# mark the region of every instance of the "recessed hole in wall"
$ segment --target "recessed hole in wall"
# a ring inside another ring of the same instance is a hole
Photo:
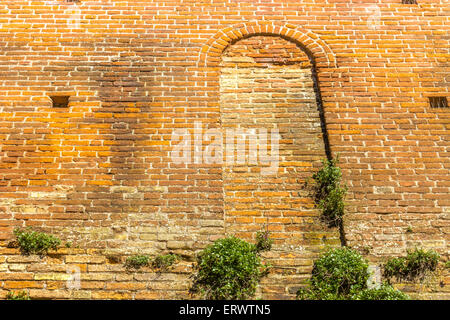
[[[402,0],[402,4],[417,4],[417,0]]]
[[[52,100],[52,107],[57,108],[67,108],[69,103],[69,96],[50,96],[50,97]]]
[[[429,102],[431,107],[434,108],[448,108],[448,102],[446,97],[429,97]]]

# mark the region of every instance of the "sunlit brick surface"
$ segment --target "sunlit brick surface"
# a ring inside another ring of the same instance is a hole
[[[231,232],[253,240],[256,232],[268,224],[277,240],[274,250],[266,255],[276,265],[272,274],[264,280],[257,295],[266,298],[291,298],[311,270],[312,261],[325,244],[337,245],[337,230],[322,225],[308,195],[301,188],[302,182],[316,170],[325,152],[317,95],[312,80],[316,71],[332,155],[340,154],[340,162],[349,191],[345,227],[348,244],[364,251],[374,265],[388,256],[405,254],[407,248],[433,248],[448,260],[450,223],[449,109],[429,107],[429,96],[449,97],[449,6],[444,1],[418,1],[419,5],[404,5],[398,0],[355,3],[348,1],[284,1],[184,0],[82,1],[69,5],[61,1],[0,1],[0,281],[0,298],[10,290],[28,289],[32,298],[154,299],[188,297],[189,277],[194,253],[212,241]],[[170,154],[174,129],[193,128],[200,121],[205,129],[255,125],[280,128],[280,171],[276,178],[256,178],[248,165],[236,174],[224,164],[173,164]],[[19,256],[17,248],[8,248],[15,226],[30,226],[52,233],[74,244],[45,258]],[[158,274],[149,269],[130,274],[110,256],[124,257],[139,252],[154,255],[171,251],[181,254],[184,259],[170,273]],[[426,297],[449,298],[450,278],[447,270],[440,275],[434,290],[409,286]],[[81,289],[69,289],[66,282],[74,265],[81,271]],[[70,96],[68,108],[52,108],[51,95]]]

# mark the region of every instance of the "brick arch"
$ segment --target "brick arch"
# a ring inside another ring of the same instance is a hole
[[[230,45],[242,39],[258,35],[263,35],[278,36],[294,42],[302,48],[310,57],[317,68],[337,68],[337,64],[335,55],[329,46],[314,33],[303,28],[290,24],[283,24],[275,22],[256,21],[243,23],[229,27],[220,30],[211,38],[207,42],[201,49],[198,59],[198,67],[217,67],[220,62],[220,57],[223,51]]]

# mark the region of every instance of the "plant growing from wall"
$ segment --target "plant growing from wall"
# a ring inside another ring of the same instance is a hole
[[[179,257],[175,254],[169,253],[171,254],[163,255],[159,255],[154,258],[151,264],[154,268],[160,269],[162,271],[166,271],[175,263],[179,260]]]
[[[415,280],[423,280],[427,274],[435,271],[437,267],[440,257],[438,253],[433,250],[425,251],[426,250],[416,248],[414,251],[408,250],[406,257],[390,258],[385,264],[383,273],[384,277],[390,281],[390,279],[395,278],[398,280],[414,281]]]
[[[323,167],[312,176],[313,184],[314,199],[317,207],[321,210],[322,216],[331,226],[340,226],[342,223],[342,219],[345,212],[345,206],[344,201],[347,191],[347,187],[341,184],[342,173],[340,168],[337,165],[339,159],[334,159],[332,160],[323,160]]]
[[[297,298],[303,300],[344,300],[381,299],[406,299],[407,296],[391,287],[387,283],[378,289],[368,289],[367,285],[367,281],[370,275],[368,269],[368,263],[357,251],[347,247],[343,247],[328,250],[315,261],[313,266],[312,275],[309,281],[310,287],[306,289],[300,289],[297,293]]]
[[[409,296],[401,291],[394,288],[387,283],[383,283],[379,288],[367,289],[354,293],[351,298],[353,300],[410,300]]]
[[[256,250],[259,252],[265,251],[269,251],[272,247],[273,241],[270,237],[270,232],[268,231],[260,231],[262,232],[257,232],[256,237]]]
[[[16,240],[22,253],[26,255],[32,254],[45,255],[48,253],[48,250],[52,249],[56,250],[61,243],[60,239],[52,235],[40,232],[34,231],[30,228],[20,229],[22,228],[17,228],[13,231],[16,237]]]
[[[125,267],[128,269],[139,269],[142,267],[149,266],[150,262],[150,257],[146,255],[136,254],[138,255],[134,255],[127,258],[125,262]]]
[[[26,291],[20,291],[16,293],[12,291],[8,292],[8,293],[6,297],[6,300],[31,300],[29,296]]]
[[[198,256],[193,277],[194,281],[191,289],[191,293],[200,293],[205,299],[222,300],[230,300],[245,299],[254,296],[258,284],[260,279],[267,271],[267,267],[262,263],[255,245],[234,237],[223,238],[216,241],[204,249]]]

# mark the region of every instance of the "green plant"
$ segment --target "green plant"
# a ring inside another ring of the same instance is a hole
[[[139,255],[134,255],[127,258],[125,262],[125,267],[128,269],[138,269],[142,267],[147,266],[150,264],[150,260],[149,256],[145,255],[141,255],[137,254]]]
[[[413,231],[412,227],[410,226],[408,226],[406,230],[406,233],[412,233]]]
[[[49,249],[53,249],[56,250],[61,243],[60,239],[52,235],[40,232],[34,231],[30,228],[23,229],[17,228],[13,231],[16,237],[16,240],[22,253],[26,255],[32,254],[36,254],[43,255],[47,254]]]
[[[31,300],[29,296],[26,291],[20,291],[16,293],[12,291],[9,291],[6,297],[7,300]]]
[[[366,289],[356,293],[352,296],[352,300],[406,300],[410,299],[408,295],[394,288],[390,285],[386,283],[383,283],[380,288]]]
[[[65,245],[66,248],[71,248],[72,246],[72,242],[68,241],[70,242],[66,242]]]
[[[163,271],[168,270],[170,266],[177,262],[179,258],[176,254],[170,254],[172,253],[165,255],[160,255],[156,256],[152,262],[152,266],[159,269]]]
[[[440,257],[438,253],[432,250],[427,251],[417,248],[413,251],[408,250],[406,257],[391,258],[385,263],[383,275],[388,281],[394,277],[398,280],[412,281],[417,279],[419,280],[423,280],[427,273],[435,271]]]
[[[256,249],[258,252],[265,251],[269,251],[272,247],[273,241],[270,237],[270,232],[268,231],[264,231],[260,232],[257,232],[256,239]]]
[[[369,277],[368,264],[366,260],[355,250],[347,247],[330,249],[320,256],[314,263],[311,277],[309,281],[310,287],[300,289],[297,293],[297,298],[303,300],[343,300],[366,299],[377,297],[381,299],[393,298],[402,295],[388,285],[386,285],[379,289],[367,289],[367,281]]]
[[[450,260],[448,261],[446,261],[444,265],[444,268],[449,269],[450,269]]]
[[[256,246],[238,238],[234,237],[223,238],[216,241],[204,249],[197,257],[197,263],[195,267],[194,281],[191,290],[192,293],[200,292],[205,299],[222,300],[228,300],[245,299],[253,296],[260,279],[267,271],[267,267],[261,262]]]
[[[342,222],[342,218],[345,212],[345,206],[344,201],[347,191],[347,187],[341,184],[342,173],[340,168],[337,167],[338,159],[334,159],[332,160],[323,160],[323,167],[312,176],[313,184],[314,199],[317,207],[321,209],[322,216],[331,226],[339,226]]]

